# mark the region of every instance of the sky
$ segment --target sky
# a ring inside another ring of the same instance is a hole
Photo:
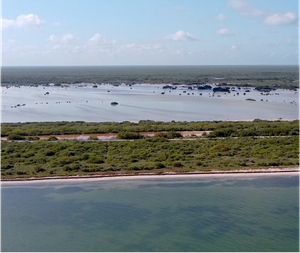
[[[2,66],[65,66],[130,65],[299,65],[298,39],[299,19],[299,0],[2,0],[1,29]]]

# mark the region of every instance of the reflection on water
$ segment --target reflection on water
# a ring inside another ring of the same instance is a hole
[[[268,96],[252,89],[246,88],[251,91],[244,93],[245,89],[237,90],[230,93],[221,93],[213,95],[212,90],[189,90],[180,86],[176,90],[163,90],[161,85],[135,85],[131,87],[124,85],[117,86],[100,85],[96,89],[89,85],[85,87],[72,86],[67,88],[51,87],[12,87],[8,89],[2,88],[2,122],[66,121],[106,122],[111,121],[117,122],[128,121],[138,122],[139,120],[176,121],[232,120],[252,120],[257,118],[275,120],[280,118],[290,120],[298,118],[298,106],[299,102],[298,91],[278,90],[270,92]],[[117,107],[110,104],[114,101],[118,102]],[[246,101],[247,97],[257,101]],[[160,93],[165,91],[164,96]]]
[[[215,177],[208,176],[195,178],[128,179],[123,180],[64,182],[46,182],[2,185],[2,251],[140,251],[265,251],[299,251],[299,179],[298,175],[274,175],[268,174],[258,176],[252,175],[235,177],[226,175]]]

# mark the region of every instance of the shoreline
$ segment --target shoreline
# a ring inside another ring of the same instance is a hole
[[[136,179],[144,179],[173,178],[198,177],[198,178],[210,176],[210,177],[231,176],[248,176],[253,175],[257,176],[270,175],[300,175],[299,167],[286,167],[284,168],[277,168],[255,169],[243,169],[229,170],[221,171],[223,170],[207,171],[183,172],[147,173],[137,173],[139,174],[131,173],[102,174],[94,175],[87,175],[65,176],[42,177],[20,178],[15,178],[1,179],[1,184],[29,183],[50,182],[72,182],[95,181],[113,180]]]

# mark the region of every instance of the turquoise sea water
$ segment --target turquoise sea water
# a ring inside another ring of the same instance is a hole
[[[12,184],[2,184],[2,212],[1,241],[2,251],[144,251],[238,251],[299,251],[299,175],[265,174],[265,175],[230,176],[226,175],[218,177],[208,176],[194,178],[186,177],[90,181],[48,182]]]

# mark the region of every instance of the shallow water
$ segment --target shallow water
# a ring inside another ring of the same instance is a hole
[[[135,85],[131,87],[124,85],[116,87],[109,85],[101,85],[97,88],[93,88],[89,83],[86,87],[71,86],[67,88],[51,87],[32,87],[24,86],[20,87],[2,88],[2,118],[1,122],[28,122],[57,121],[116,122],[128,121],[137,122],[141,120],[170,121],[183,121],[244,120],[263,119],[276,120],[280,118],[287,120],[299,119],[299,102],[298,91],[278,90],[271,92],[269,96],[264,96],[259,92],[252,89],[244,95],[245,88],[229,94],[219,93],[212,97],[212,91],[207,91],[190,90],[180,87],[176,90],[163,90],[161,85]],[[114,101],[118,102],[117,107],[110,104]],[[257,101],[246,101],[248,97]],[[164,96],[160,93],[165,91]],[[45,95],[47,91],[50,95]]]
[[[10,184],[2,184],[2,218],[1,239],[2,251],[162,251],[259,251],[299,251],[299,177],[294,175],[263,174],[265,175],[230,176],[226,175],[218,177],[207,176],[196,178],[186,177],[182,178],[138,179],[74,182],[49,182]]]

